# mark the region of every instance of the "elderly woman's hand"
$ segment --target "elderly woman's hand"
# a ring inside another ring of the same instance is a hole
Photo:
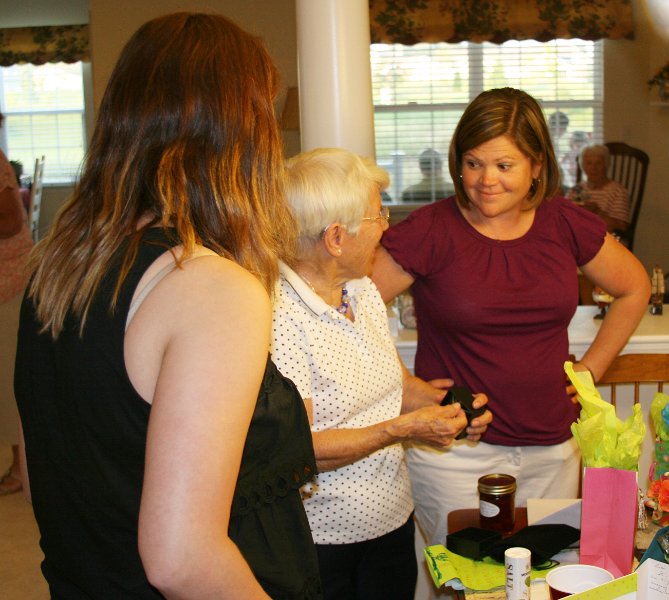
[[[445,378],[426,381],[412,375],[405,369],[403,392],[402,415],[409,415],[423,408],[433,407],[442,401],[448,388],[453,386],[453,380]],[[484,414],[472,420],[466,431],[468,441],[477,442],[486,430],[493,418],[492,414],[487,409]],[[489,398],[484,394],[476,394],[473,403],[473,408],[480,408],[487,404]],[[443,446],[450,444],[454,436],[446,443],[436,443]],[[459,404],[454,404],[458,409],[464,415],[460,408]],[[453,435],[457,437],[462,428]],[[434,443],[429,440],[421,440],[430,443]]]
[[[443,406],[436,405],[426,406],[402,415],[395,420],[395,425],[398,429],[397,433],[398,437],[418,441],[439,447],[448,447],[467,425],[467,419],[465,414],[458,403]]]

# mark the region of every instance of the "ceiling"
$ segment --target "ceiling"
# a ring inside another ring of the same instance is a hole
[[[0,28],[24,27],[31,26],[76,24],[89,23],[89,0],[0,0]]]

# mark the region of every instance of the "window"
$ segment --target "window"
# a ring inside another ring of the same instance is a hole
[[[72,64],[60,63],[48,63],[41,65],[21,64],[0,68],[0,109],[5,117],[1,133],[4,137],[0,142],[7,150],[8,158],[22,162],[25,175],[32,175],[35,159],[42,155],[46,156],[44,178],[44,183],[72,183],[77,176],[84,153],[85,143],[85,119],[82,62]]]
[[[564,186],[573,185],[577,152],[584,144],[601,142],[603,128],[601,43],[572,39],[543,43],[532,40],[510,41],[500,45],[488,43],[430,44],[424,43],[411,46],[376,44],[371,45],[371,60],[375,114],[376,154],[378,163],[391,173],[391,185],[388,192],[393,201],[401,201],[403,189],[422,180],[419,158],[426,149],[436,150],[440,155],[424,155],[422,163],[437,167],[442,159],[444,185],[452,191],[452,181],[448,172],[448,150],[453,131],[467,104],[484,89],[508,86],[523,89],[539,100],[549,121],[558,159],[561,165]],[[433,180],[427,187],[431,200],[440,197]]]

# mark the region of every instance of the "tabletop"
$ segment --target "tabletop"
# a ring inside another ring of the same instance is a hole
[[[449,532],[455,532],[468,527],[480,527],[479,514],[479,510],[469,508],[451,511],[448,515],[447,520]],[[496,589],[489,591],[459,590],[454,590],[456,597],[460,600],[505,600],[505,593],[504,589]],[[527,526],[527,507],[515,507],[515,525],[512,534]],[[548,599],[548,592],[544,581],[533,583],[531,594],[532,600],[539,600]]]
[[[469,527],[480,527],[479,516],[479,509],[473,508],[451,511],[448,516],[448,531],[453,532]],[[455,590],[458,600],[505,600],[505,591],[502,587],[490,591],[460,590]],[[637,530],[635,545],[637,559],[647,549],[659,527],[651,523],[646,530]],[[532,600],[550,600],[548,588],[544,579],[532,581],[531,594]],[[527,507],[515,507],[515,525],[512,534],[527,526]],[[635,559],[635,564],[639,563]]]

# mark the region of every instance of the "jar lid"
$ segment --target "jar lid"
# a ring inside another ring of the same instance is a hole
[[[513,493],[516,489],[516,481],[514,477],[510,475],[496,473],[498,474],[490,474],[480,477],[478,481],[478,489],[480,493],[493,494],[499,495]]]

